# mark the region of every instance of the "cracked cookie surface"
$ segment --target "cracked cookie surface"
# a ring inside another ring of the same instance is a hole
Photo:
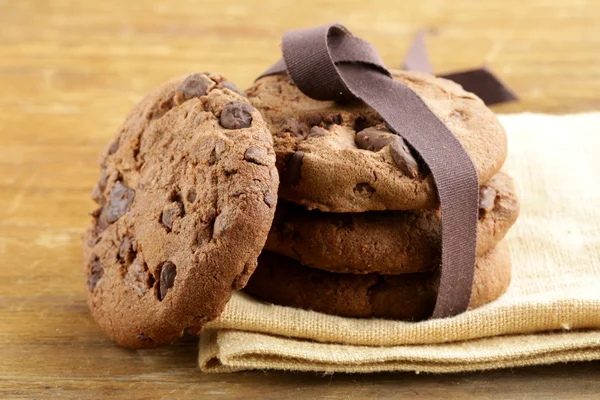
[[[278,168],[281,177],[280,198],[325,212],[360,212],[372,210],[399,210],[433,208],[437,205],[436,191],[430,173],[413,150],[387,130],[381,118],[370,108],[359,103],[342,105],[332,102],[318,101],[305,96],[286,75],[275,75],[262,78],[246,91],[250,103],[261,111],[273,134]],[[480,182],[486,182],[500,169],[506,157],[506,136],[503,128],[492,111],[477,97],[450,81],[419,72],[392,71],[394,79],[407,85],[417,93],[432,111],[458,139],[473,160]]]
[[[375,211],[360,213],[326,213],[315,210],[309,211],[301,206],[280,201],[265,249],[296,259],[303,265],[333,272],[361,274],[373,272],[391,275],[426,271],[439,264],[441,243],[439,210],[401,211]],[[482,255],[501,241],[518,217],[519,205],[512,179],[501,171],[480,188],[480,208],[477,232],[477,254]]]
[[[88,304],[94,318],[112,339],[122,346],[134,348],[148,348],[170,343],[183,335],[184,331],[198,333],[205,323],[218,317],[233,291],[243,288],[253,271],[271,225],[277,199],[278,178],[271,135],[262,117],[234,87],[219,74],[203,73],[173,80],[161,86],[141,101],[128,116],[104,154],[101,163],[101,177],[91,196],[99,206],[92,214],[93,220],[84,237],[84,273],[87,280]]]
[[[362,275],[333,273],[304,266],[292,259],[270,252],[265,251],[260,255],[257,269],[250,279],[244,291],[261,300],[279,305],[299,308],[346,317],[373,317],[412,321],[417,321],[429,317],[434,307],[436,292],[435,274],[431,272],[397,275],[382,275],[373,273]],[[494,248],[477,258],[472,295],[469,308],[473,309],[495,300],[503,294],[510,284],[511,274],[510,256],[507,243],[503,241]]]

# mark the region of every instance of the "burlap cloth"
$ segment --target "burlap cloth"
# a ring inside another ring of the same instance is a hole
[[[374,319],[351,319],[262,303],[244,294],[235,294],[220,318],[210,324],[200,338],[199,364],[203,372],[228,372],[249,369],[304,370],[326,372],[369,372],[402,370],[444,373],[582,360],[600,359],[600,113],[558,116],[527,114],[500,116],[509,137],[509,156],[504,169],[514,177],[522,205],[520,217],[508,236],[513,262],[513,280],[506,294],[491,304],[455,317],[414,323]]]

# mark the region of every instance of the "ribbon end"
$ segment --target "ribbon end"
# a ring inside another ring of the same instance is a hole
[[[405,57],[402,69],[409,71],[418,71],[433,74],[433,69],[428,54],[425,39],[426,30],[419,30],[417,33]]]

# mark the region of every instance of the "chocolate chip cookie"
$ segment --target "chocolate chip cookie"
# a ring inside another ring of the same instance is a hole
[[[94,318],[112,339],[123,347],[146,348],[173,342],[187,330],[195,333],[221,313],[232,292],[243,288],[254,269],[271,225],[277,200],[278,179],[271,135],[260,113],[219,74],[202,73],[171,81],[158,88],[134,108],[103,156],[100,179],[92,196],[99,207],[92,213],[93,220],[84,238],[84,269],[87,286],[89,307]]]
[[[280,305],[301,308],[346,317],[376,317],[412,321],[422,320],[431,314],[435,302],[436,292],[435,274],[431,272],[399,275],[391,275],[370,274],[362,275],[333,273],[303,266],[294,260],[265,250],[260,256],[258,266],[244,290],[258,299]],[[472,295],[469,307],[471,309],[484,305],[500,297],[509,286],[511,275],[510,257],[507,244],[501,241],[497,246],[477,259]]]
[[[295,259],[304,265],[333,272],[361,274],[373,272],[391,275],[425,271],[439,264],[441,241],[439,210],[403,211],[375,211],[360,213],[325,213],[317,210],[309,211],[301,206],[279,201],[274,223],[267,240],[266,249]],[[518,217],[519,205],[512,179],[501,171],[480,188],[480,209],[477,233],[477,254],[481,255],[496,245],[501,240]]]
[[[261,111],[273,134],[278,169],[281,179],[279,194],[283,199],[326,212],[360,212],[372,210],[399,210],[433,208],[437,205],[436,193],[431,174],[415,152],[398,136],[390,132],[375,111],[361,103],[343,105],[332,102],[315,100],[305,96],[286,75],[274,75],[261,78],[246,92],[251,104]],[[492,111],[475,95],[465,91],[455,83],[420,72],[392,71],[394,79],[412,88],[433,112],[459,140],[474,162],[480,182],[486,182],[500,169],[506,157],[506,136],[503,128]]]

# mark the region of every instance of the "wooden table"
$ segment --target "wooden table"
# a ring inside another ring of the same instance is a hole
[[[474,67],[485,61],[522,96],[522,102],[496,107],[499,112],[532,111],[558,113],[600,110],[600,1],[547,0],[525,1],[313,1],[251,1],[193,2],[137,1],[0,0],[0,398],[190,398],[194,397],[255,398],[372,398],[376,397],[471,398],[600,398],[600,362],[442,376],[409,374],[343,375],[325,376],[307,373],[254,372],[220,375],[204,375],[196,367],[197,343],[191,338],[174,346],[150,351],[127,351],[111,345],[87,313],[80,263],[81,234],[89,220],[87,213],[94,207],[88,196],[98,176],[97,158],[130,108],[148,91],[171,76],[206,70],[220,71],[243,87],[279,57],[279,36],[287,29],[337,21],[345,23],[354,33],[374,43],[389,66],[399,66],[413,34],[420,28],[428,28],[432,60],[438,72]]]

